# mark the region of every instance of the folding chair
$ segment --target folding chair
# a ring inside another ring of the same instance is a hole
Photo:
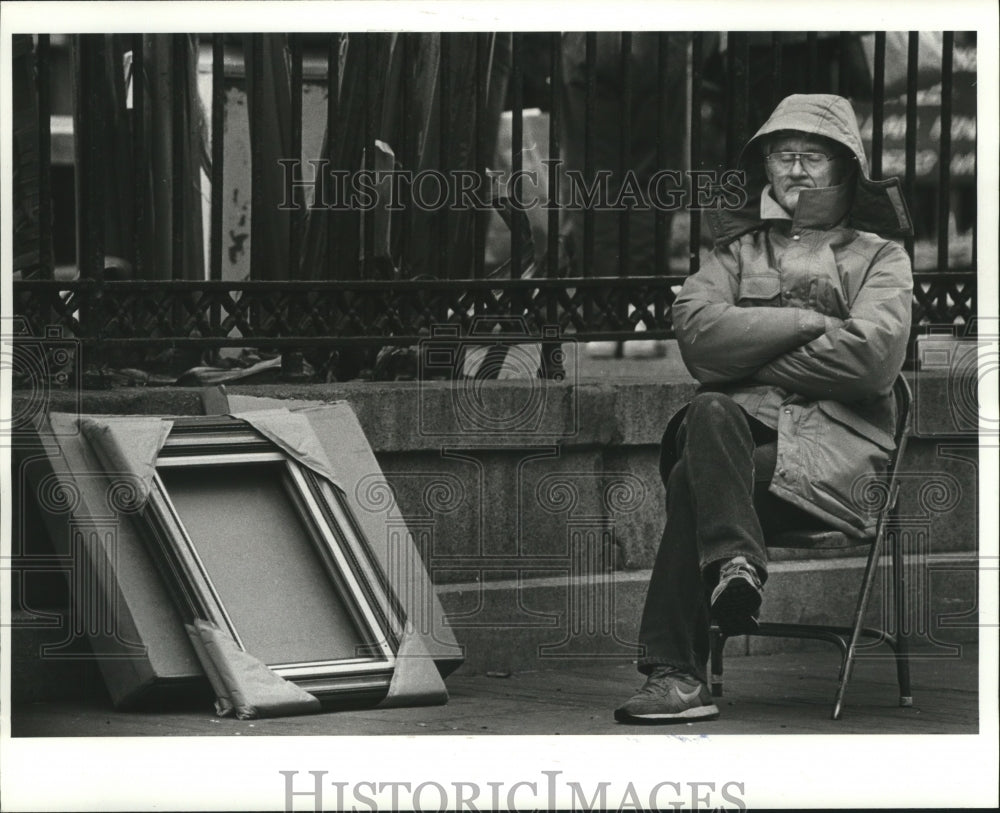
[[[874,538],[859,541],[835,530],[784,532],[768,540],[768,546],[815,550],[829,550],[865,545],[870,546],[867,563],[851,627],[810,624],[763,622],[752,635],[821,640],[837,644],[841,654],[841,665],[832,719],[840,719],[845,692],[854,664],[859,641],[863,637],[888,644],[894,651],[900,695],[899,706],[912,707],[907,639],[904,633],[904,568],[901,533],[893,533],[891,539],[891,575],[895,634],[879,629],[861,626],[869,604],[875,576],[885,540],[887,526],[894,515],[899,488],[898,469],[904,454],[911,402],[911,390],[901,374],[892,385],[897,414],[895,433],[896,448],[890,459],[885,477],[888,488],[886,501],[879,514]],[[723,693],[723,649],[727,636],[714,624],[711,629],[711,689],[714,696],[721,697]]]

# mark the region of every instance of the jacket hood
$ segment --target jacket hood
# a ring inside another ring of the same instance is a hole
[[[782,100],[769,118],[743,147],[739,160],[740,167],[746,169],[751,198],[747,206],[740,210],[715,210],[707,213],[707,219],[719,246],[763,225],[760,214],[760,193],[767,182],[763,167],[763,150],[767,137],[780,132],[794,131],[833,140],[850,151],[858,161],[847,222],[853,228],[876,233],[884,237],[912,236],[912,222],[902,193],[899,179],[873,180],[869,177],[868,163],[853,107],[847,99],[833,94],[794,94]],[[803,192],[800,201],[807,196]]]

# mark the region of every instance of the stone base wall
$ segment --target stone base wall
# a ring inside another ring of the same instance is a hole
[[[388,482],[422,554],[467,659],[464,670],[556,667],[574,657],[633,657],[634,636],[646,583],[664,524],[664,490],[658,474],[659,439],[670,415],[695,393],[691,382],[631,383],[489,382],[471,390],[441,382],[233,386],[228,392],[231,409],[237,413],[257,397],[286,399],[291,407],[309,402],[348,401],[354,410],[383,470],[360,484],[359,502],[374,512],[385,510],[377,492]],[[902,472],[900,519],[905,533],[913,632],[933,645],[944,636],[966,641],[976,630],[980,447],[965,404],[954,400],[970,387],[943,374],[911,377],[915,400],[913,427]],[[772,620],[849,620],[862,570],[863,548],[826,553],[776,550],[765,610]],[[200,390],[172,388],[48,394],[50,409],[71,412],[139,414],[202,414]],[[14,500],[15,552],[35,556],[49,549],[36,510],[18,487],[15,461]],[[18,584],[16,600],[35,610],[66,605],[66,585],[35,573]],[[751,639],[726,649],[739,654],[795,649],[801,643],[779,639]],[[30,394],[14,394],[14,416],[31,408]]]

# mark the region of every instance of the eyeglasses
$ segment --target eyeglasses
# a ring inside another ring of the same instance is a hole
[[[827,164],[835,160],[839,156],[830,156],[823,153],[813,152],[796,152],[784,151],[767,154],[766,158],[769,168],[775,171],[790,171],[798,160],[803,168],[808,172],[820,171],[825,168]]]

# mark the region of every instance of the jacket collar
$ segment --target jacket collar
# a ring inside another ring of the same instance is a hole
[[[769,183],[762,191],[760,198],[760,217],[761,221],[774,220],[782,220],[791,221],[792,217],[785,209],[778,204],[772,193],[772,188]]]
[[[825,188],[805,189],[800,191],[794,215],[790,215],[777,202],[772,193],[772,188],[769,184],[763,189],[760,200],[760,221],[777,220],[791,221],[793,232],[802,229],[830,229],[844,222],[851,206],[852,190],[851,185],[845,184]]]
[[[706,213],[706,218],[717,246],[725,245],[741,235],[760,229],[768,222],[783,222],[793,230],[808,229],[826,230],[841,225],[853,225],[849,220],[854,189],[848,184],[816,189],[805,189],[800,192],[794,216],[786,212],[773,197],[769,183],[757,198],[750,201],[744,208],[737,210],[711,210]]]
[[[802,191],[792,224],[792,228],[830,228],[836,225],[848,225],[859,230],[872,232],[885,237],[895,237],[912,234],[909,212],[901,193],[899,180],[895,178],[879,181],[874,181],[859,177],[852,190],[849,185]],[[738,210],[708,210],[705,215],[716,245],[724,246],[741,235],[761,228],[767,219],[788,219],[787,212],[784,218],[762,217],[762,194],[749,200],[743,208]],[[775,201],[774,206],[781,209]]]

